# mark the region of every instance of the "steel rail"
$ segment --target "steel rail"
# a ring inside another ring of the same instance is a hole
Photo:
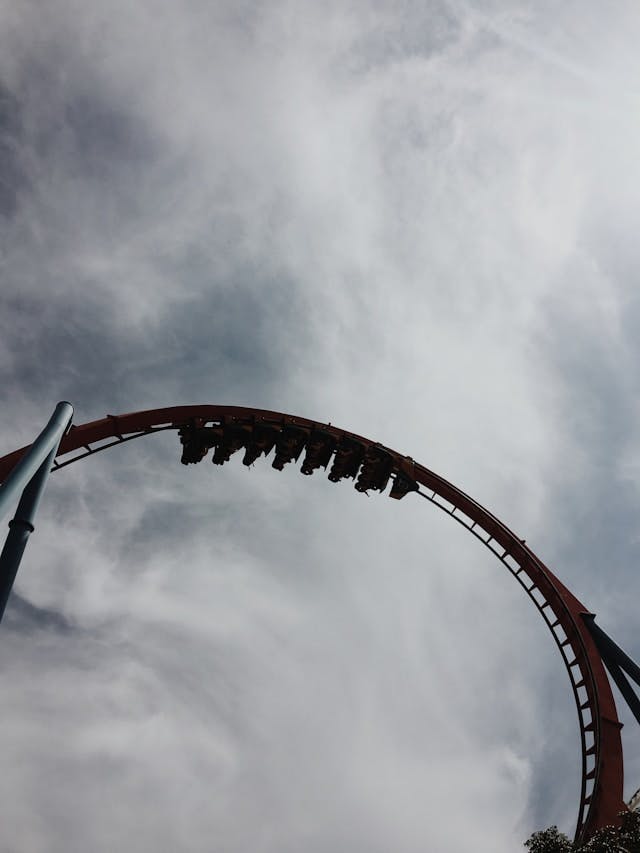
[[[381,448],[393,457],[396,471],[428,490],[417,492],[445,512],[480,540],[509,570],[534,604],[554,638],[568,673],[578,714],[582,759],[582,779],[575,839],[582,842],[603,826],[620,822],[618,815],[626,809],[623,797],[623,764],[620,721],[601,656],[587,624],[594,616],[561,582],[516,534],[476,501],[436,473],[391,449],[358,435],[327,424],[277,412],[244,407],[213,405],[196,405],[149,410],[114,416],[72,427],[60,444],[54,470],[112,446],[162,430],[232,423],[247,424],[263,423],[281,426],[293,425],[310,429],[319,428],[339,439],[346,436],[367,446]],[[0,481],[4,481],[29,448],[23,448],[0,458]],[[79,449],[84,452],[74,457],[68,456]]]

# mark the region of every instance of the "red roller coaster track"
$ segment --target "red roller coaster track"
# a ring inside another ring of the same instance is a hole
[[[618,823],[618,815],[626,808],[623,798],[623,757],[619,722],[614,700],[602,659],[588,626],[593,615],[510,529],[477,502],[440,476],[405,456],[370,440],[330,425],[287,414],[250,408],[212,405],[197,405],[144,411],[115,416],[72,427],[61,442],[54,466],[56,470],[103,449],[161,430],[180,429],[187,456],[183,461],[197,461],[220,440],[225,430],[235,430],[235,437],[228,440],[219,462],[223,461],[236,449],[247,446],[256,427],[280,435],[287,434],[292,443],[281,464],[297,457],[306,445],[307,451],[303,471],[308,474],[316,467],[326,467],[327,461],[310,461],[311,436],[320,436],[331,454],[346,442],[362,450],[364,457],[386,466],[382,481],[394,478],[392,496],[398,497],[415,490],[460,523],[493,552],[520,584],[549,628],[563,659],[570,680],[578,714],[582,754],[582,778],[576,836],[579,841],[587,839],[601,826]],[[4,480],[28,448],[23,448],[0,458],[0,482]],[[384,488],[363,482],[361,476],[355,488]],[[254,444],[254,457],[266,449]],[[356,475],[339,473],[331,479]]]

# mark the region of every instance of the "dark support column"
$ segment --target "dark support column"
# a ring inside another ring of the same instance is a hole
[[[640,699],[637,695],[633,687],[618,664],[614,661],[603,655],[604,662],[608,671],[638,723],[640,724]]]
[[[627,676],[640,686],[640,668],[595,622],[594,615],[590,614],[583,617],[601,655],[603,661],[608,671],[638,723],[640,724],[640,699]]]
[[[596,624],[593,616],[584,617],[587,625],[603,657],[607,657],[614,661],[639,687],[640,685],[640,667]]]
[[[9,532],[0,556],[0,622],[1,620],[30,534],[34,529],[34,517],[43,494],[57,449],[57,444],[42,464],[24,490],[17,509],[15,517],[9,522]]]
[[[33,521],[58,449],[60,441],[71,421],[73,409],[69,403],[63,402],[58,404],[49,422],[4,481],[0,487],[0,514],[9,509],[10,502],[21,493],[15,517],[9,522],[9,532],[0,556],[0,622],[2,618],[30,534],[34,529]]]

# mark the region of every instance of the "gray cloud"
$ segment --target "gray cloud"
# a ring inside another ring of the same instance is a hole
[[[30,440],[58,398],[74,402],[78,423],[112,412],[198,401],[236,403],[297,412],[372,436],[419,459],[461,485],[515,528],[601,616],[602,624],[634,654],[637,463],[635,237],[636,94],[630,82],[638,38],[634,6],[622,2],[605,15],[594,5],[447,3],[273,5],[183,3],[86,5],[68,1],[43,10],[38,3],[0,8],[2,336],[5,452]],[[240,466],[181,468],[176,436],[163,434],[106,452],[54,476],[2,632],[5,827],[6,850],[334,850],[512,851],[533,828],[556,822],[571,832],[578,795],[579,761],[575,711],[551,640],[507,576],[456,527],[412,501],[369,500],[325,480]],[[635,790],[640,762],[629,725],[628,787]]]

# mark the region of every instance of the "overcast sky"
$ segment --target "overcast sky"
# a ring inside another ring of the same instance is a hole
[[[271,2],[0,0],[0,173],[2,454],[32,440],[60,398],[73,402],[77,424],[113,413],[185,403],[227,403],[271,408],[335,423],[407,453],[468,491],[523,537],[636,660],[640,512],[639,293],[640,8],[636,0],[536,2]],[[555,823],[572,834],[580,794],[577,714],[562,663],[543,624],[502,566],[463,530],[416,497],[397,502],[264,464],[182,467],[177,436],[165,433],[109,451],[53,476],[0,633],[1,853],[110,853],[114,850],[243,853],[425,853],[514,853],[532,830]],[[640,785],[640,732],[626,727],[627,796]]]

